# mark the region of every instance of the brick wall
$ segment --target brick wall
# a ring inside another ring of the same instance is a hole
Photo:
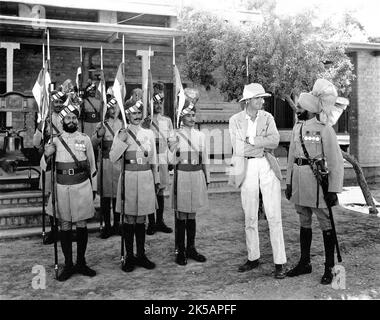
[[[357,156],[360,163],[365,166],[380,166],[380,56],[373,56],[370,51],[359,51],[357,54],[357,99],[358,107],[357,118],[358,124],[357,133],[357,152]]]

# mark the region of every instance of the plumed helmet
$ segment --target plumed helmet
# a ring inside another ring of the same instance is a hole
[[[71,79],[67,79],[61,84],[60,88],[62,92],[66,94],[70,92],[74,92],[74,85]]]
[[[183,116],[187,114],[191,111],[195,111],[195,106],[198,101],[200,97],[199,91],[197,89],[193,88],[186,88],[184,89],[185,99],[185,103],[183,108],[181,112],[181,116]]]
[[[139,88],[134,88],[132,91],[130,99],[133,99],[135,101],[144,99],[143,98],[143,90]]]
[[[143,106],[143,102],[140,100],[136,100],[131,97],[131,98],[126,101],[125,104],[125,113],[128,114],[135,112],[142,111]]]
[[[153,100],[156,104],[157,103],[161,102],[164,98],[164,84],[162,82],[158,82],[153,85]]]

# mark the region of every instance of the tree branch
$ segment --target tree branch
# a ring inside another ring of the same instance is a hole
[[[358,183],[363,193],[366,203],[369,207],[369,213],[372,214],[376,214],[379,212],[378,211],[375,204],[364,175],[359,163],[354,156],[342,150],[342,154],[344,159],[350,163],[353,167],[355,171]]]

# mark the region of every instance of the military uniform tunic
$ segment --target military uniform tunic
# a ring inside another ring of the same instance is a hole
[[[164,189],[169,186],[169,179],[168,164],[170,160],[173,156],[168,147],[168,142],[174,142],[175,140],[173,127],[171,119],[158,113],[157,117],[153,117],[153,123],[151,128],[155,135],[156,141],[156,146],[158,157],[158,169],[160,177],[160,189]]]
[[[75,222],[91,218],[94,216],[94,208],[92,190],[92,184],[96,182],[92,179],[96,172],[95,158],[94,157],[93,149],[90,138],[86,135],[77,131],[73,133],[63,132],[61,136],[62,138],[70,148],[79,161],[86,161],[89,167],[91,177],[82,182],[75,184],[64,184],[56,183],[56,200],[57,216],[60,220]],[[53,137],[53,142],[56,146],[55,160],[58,167],[61,164],[75,163],[72,157],[57,137]],[[52,216],[52,200],[50,194],[47,210],[48,214]],[[46,170],[46,162],[44,156],[41,161],[42,170]]]
[[[112,128],[113,134],[105,125],[106,131],[103,137],[103,149],[102,153],[103,165],[103,185],[102,196],[106,197],[117,198],[117,188],[120,175],[120,162],[114,162],[116,163],[110,161],[109,154],[114,138],[114,134],[120,130],[124,126],[121,120],[117,118],[116,119],[110,118],[105,122]],[[101,138],[97,138],[97,131],[95,131],[91,139],[95,149],[100,146]],[[97,177],[97,191],[100,192],[100,172],[98,172]],[[98,168],[100,171],[100,166]]]
[[[205,134],[193,128],[182,128],[175,132],[175,137],[179,139],[179,143],[176,149],[180,152],[175,151],[174,157],[179,169],[177,171],[177,211],[189,213],[194,213],[199,209],[208,205],[207,184],[210,181],[208,153]],[[200,166],[202,169],[194,171],[188,171],[180,170],[182,164],[187,165],[191,164]],[[174,193],[173,185],[172,191],[173,209],[174,207]],[[192,146],[189,145],[187,139],[190,141]]]
[[[329,184],[328,191],[337,193],[342,191],[344,171],[344,166],[343,157],[334,130],[330,125],[326,125],[314,118],[306,121],[301,121],[294,126],[290,144],[287,171],[286,184],[292,184],[292,196],[290,200],[296,205],[314,208],[327,208],[323,195],[321,186],[318,187],[317,181],[309,165],[298,165],[295,161],[296,158],[306,159],[300,140],[300,132],[301,126],[303,123],[302,132],[303,141],[311,159],[320,159],[325,158],[329,172],[328,178]]]
[[[81,116],[83,127],[83,128],[82,132],[87,134],[87,135],[91,137],[92,133],[95,131],[97,124],[101,121],[100,117],[101,101],[95,97],[90,96],[83,99],[83,105],[82,109]]]
[[[40,165],[42,169],[41,165],[43,156],[44,149],[43,142],[43,136],[42,132],[37,129],[34,134],[33,139],[33,146],[39,150],[42,155],[42,157],[40,161]],[[58,135],[62,133],[63,129],[62,127],[62,123],[60,118],[56,112],[53,112],[52,115],[53,123],[55,127],[55,128],[53,126],[53,137]],[[46,169],[45,176],[45,192],[48,193],[51,191],[51,179],[50,166]],[[45,128],[45,133],[48,138],[50,135],[50,123],[46,121]],[[40,189],[42,189],[42,174],[40,177],[39,185],[40,183]],[[49,142],[46,139],[45,143]],[[58,132],[54,129],[56,128]]]
[[[131,136],[128,136],[126,143],[118,138],[119,131],[115,132],[115,136],[109,153],[110,161],[115,162],[119,161],[125,152],[129,163],[125,165],[125,201],[124,212],[126,215],[141,216],[150,214],[156,211],[156,205],[155,184],[160,182],[157,167],[157,157],[154,133],[149,129],[145,129],[139,126],[131,125],[128,128],[132,131],[140,142],[145,151],[147,151],[147,156],[145,156],[143,151]],[[116,211],[121,213],[121,174],[118,183],[117,199],[116,204]],[[139,166],[145,169],[139,171]]]

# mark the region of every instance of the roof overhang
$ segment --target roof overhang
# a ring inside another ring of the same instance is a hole
[[[26,44],[42,44],[45,40],[45,30],[49,28],[50,41],[50,45],[55,46],[65,46],[76,47],[81,46],[91,48],[99,48],[101,44],[104,49],[121,49],[121,45],[122,34],[125,38],[125,49],[130,50],[147,49],[150,45],[152,50],[159,51],[168,52],[172,51],[173,38],[181,38],[185,33],[174,28],[143,26],[128,25],[105,23],[76,21],[47,19],[41,19],[0,15],[0,27],[1,41],[5,41],[18,42]]]
[[[108,0],[104,1],[82,0],[66,0],[61,2],[54,0],[26,0],[22,1],[14,0],[6,0],[7,2],[22,3],[32,5],[52,6],[65,8],[66,7],[80,9],[100,10],[125,12],[149,14],[156,15],[177,16],[181,4],[181,0],[159,0],[161,1],[147,0],[143,1],[135,0]]]
[[[346,50],[348,52],[367,51],[371,51],[371,54],[374,56],[379,56],[380,54],[380,43],[370,43],[364,42],[366,43],[349,43]]]

